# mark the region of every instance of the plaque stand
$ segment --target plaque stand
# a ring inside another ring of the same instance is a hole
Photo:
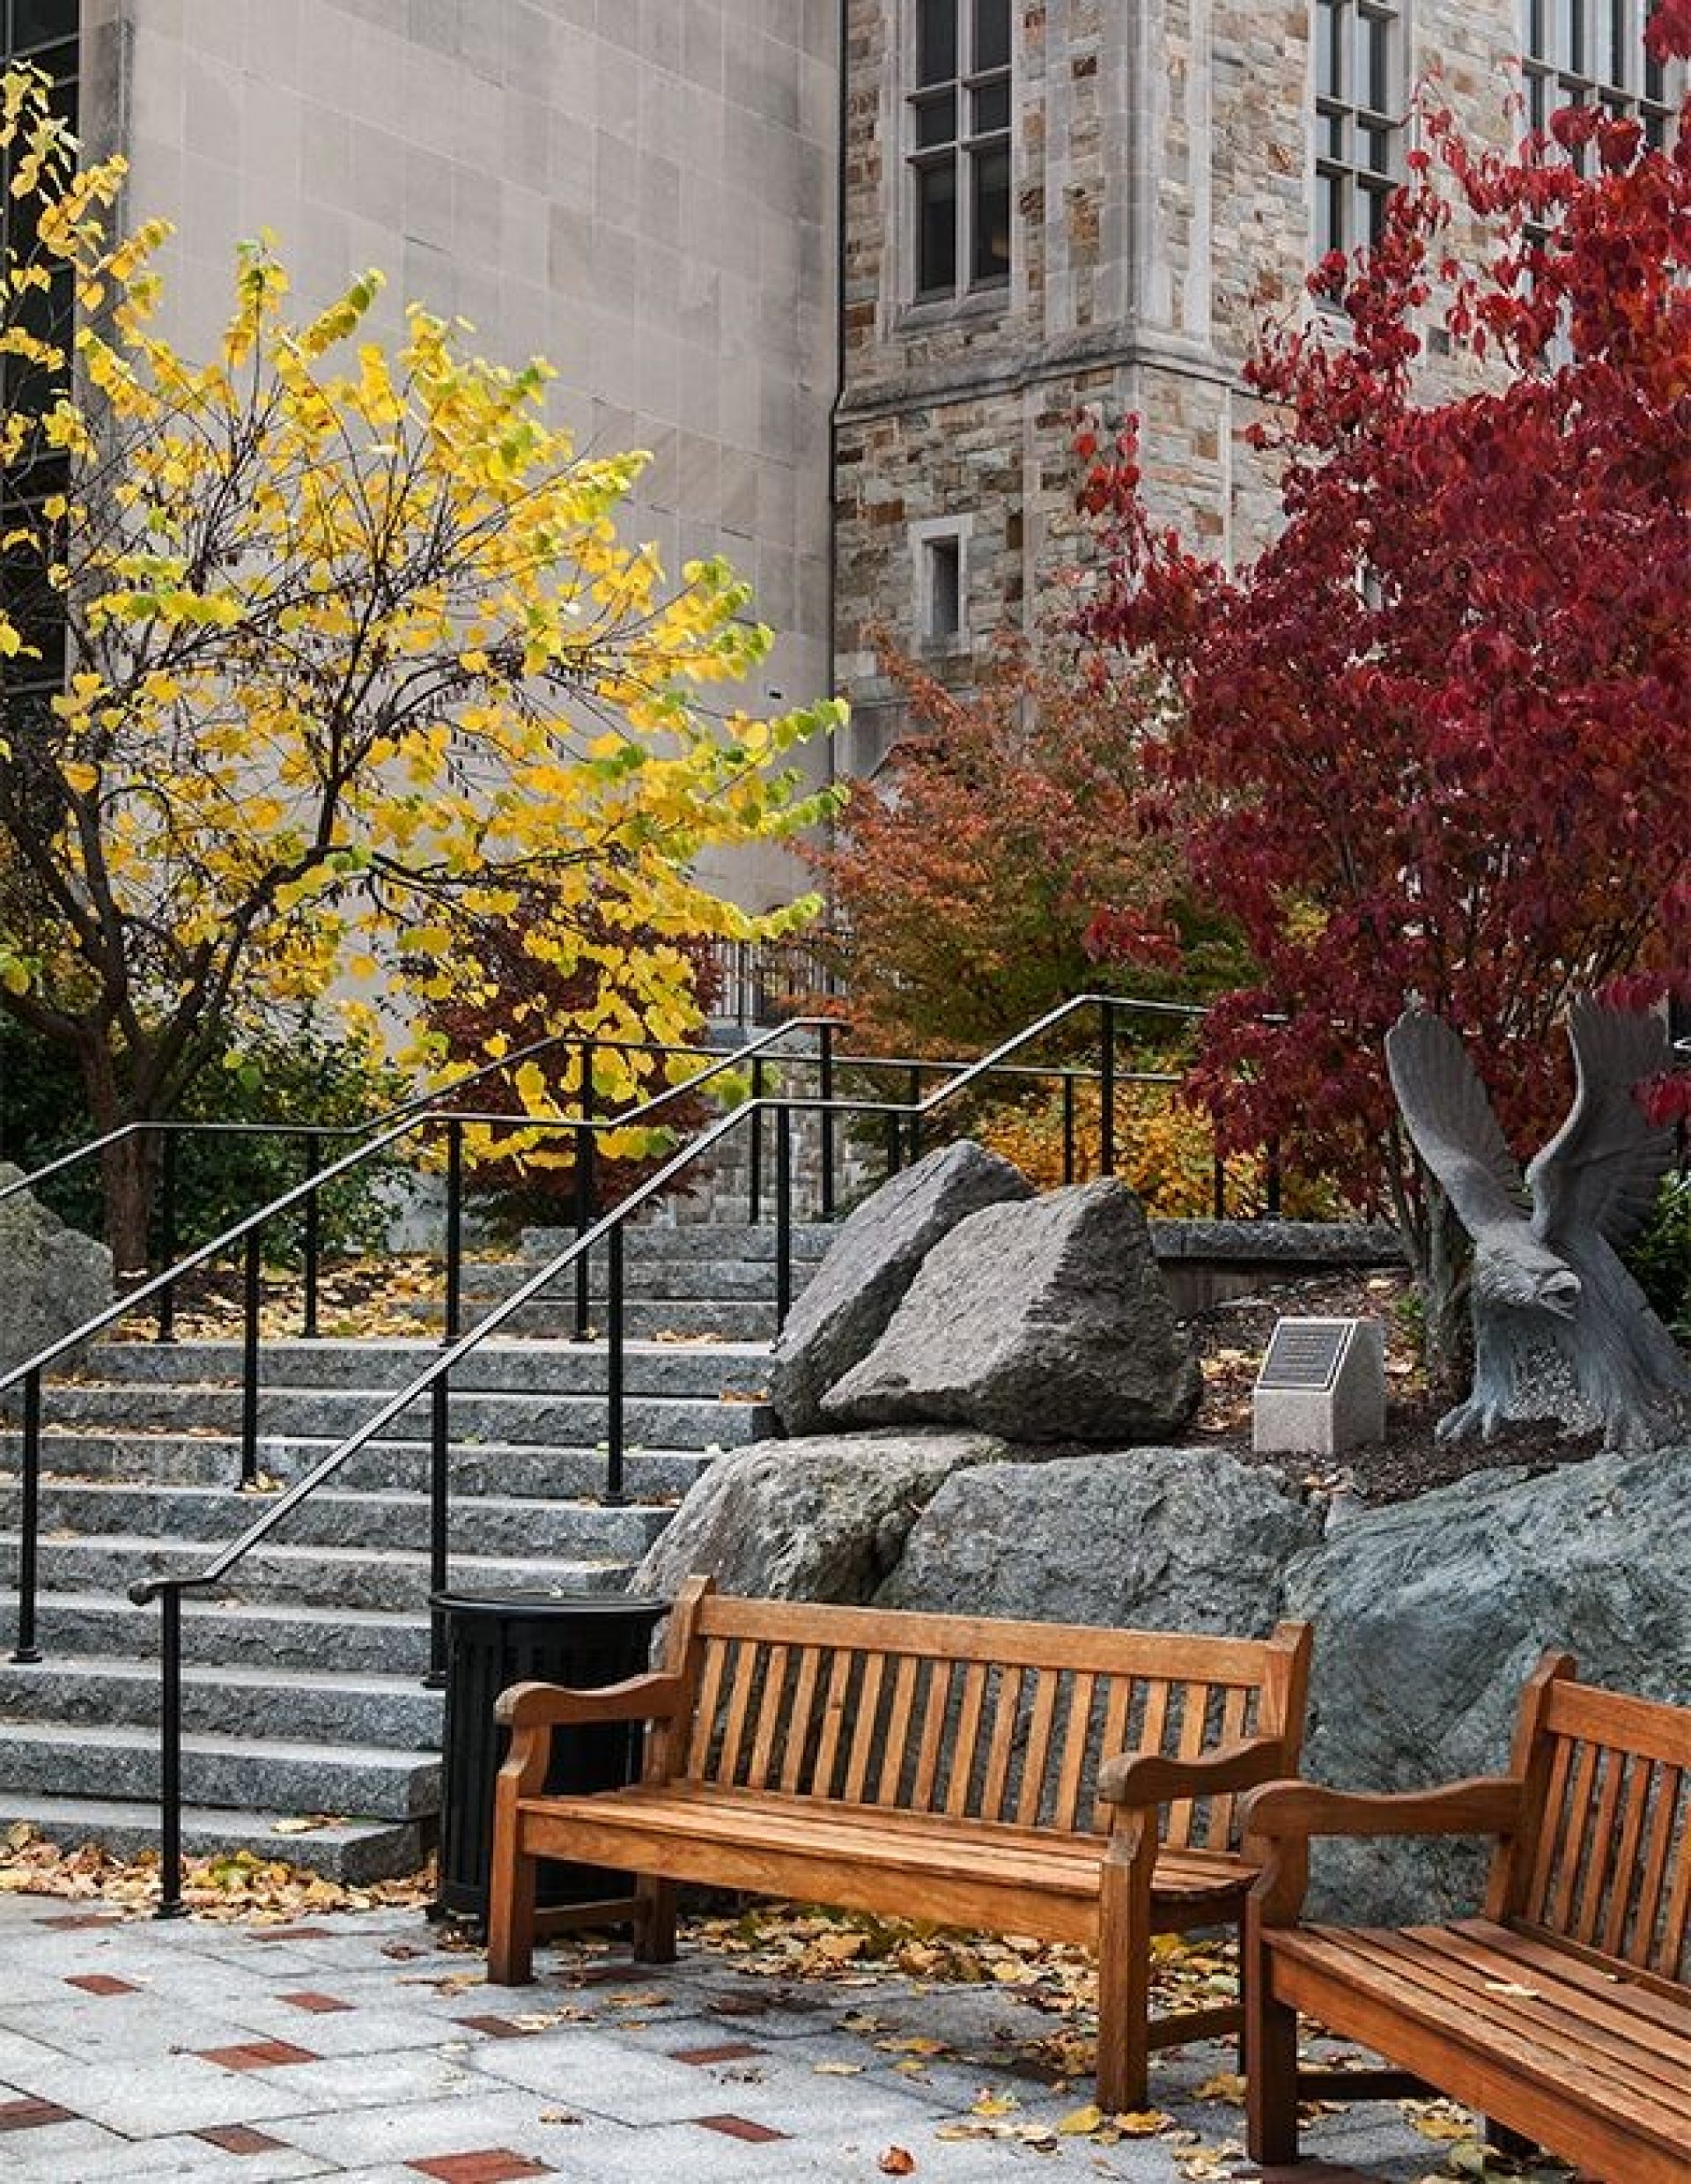
[[[1335,1455],[1383,1440],[1385,1422],[1384,1337],[1380,1322],[1370,1319],[1306,1318],[1281,1320],[1276,1326],[1255,1383],[1252,1413],[1253,1449],[1259,1453]]]

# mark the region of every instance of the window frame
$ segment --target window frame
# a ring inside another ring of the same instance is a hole
[[[920,520],[909,523],[908,533],[912,559],[912,632],[917,651],[930,655],[964,653],[970,648],[970,547],[973,526],[971,515],[962,513]],[[943,561],[949,563],[954,577],[955,622],[949,627],[942,627],[936,609],[938,572]]]
[[[1650,0],[1518,0],[1520,59],[1528,129],[1543,133],[1551,114],[1563,107],[1599,107],[1611,116],[1639,120],[1650,146],[1663,150],[1672,142],[1677,109],[1676,68],[1650,59],[1643,42]],[[1575,157],[1583,172],[1590,171],[1591,147],[1583,147]]]
[[[1311,26],[1313,89],[1313,166],[1312,240],[1317,261],[1336,249],[1348,256],[1378,238],[1386,201],[1401,182],[1407,92],[1409,26],[1405,0],[1311,0]],[[1378,26],[1384,46],[1384,85],[1372,81],[1372,26]],[[1377,138],[1384,151],[1373,156]]]
[[[1015,11],[1011,0],[936,0],[951,13],[954,74],[923,77],[920,49],[922,0],[905,10],[903,187],[908,226],[909,302],[915,306],[945,306],[1001,298],[1011,284],[1015,253],[1013,164],[1015,131]],[[979,270],[978,180],[982,163],[997,155],[1005,159],[1006,247],[1002,269]],[[923,177],[949,172],[952,186],[951,270],[949,281],[927,277]],[[982,4],[1003,6],[1004,60],[978,67],[978,13]],[[940,111],[949,98],[952,109],[950,130],[923,143],[922,114]],[[981,128],[978,109],[984,98],[1002,93],[1002,121]]]

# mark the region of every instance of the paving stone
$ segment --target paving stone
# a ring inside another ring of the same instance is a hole
[[[1055,2184],[1180,2184],[1175,2146],[1159,2138],[1105,2146],[1067,2138],[1036,2159],[1015,2142],[941,2137],[988,2089],[1017,2100],[1016,2119],[1051,2127],[1088,2096],[1083,2084],[1056,2091],[1037,2074],[1036,2044],[1060,2022],[998,1988],[924,1988],[891,1977],[853,1986],[760,1977],[690,1942],[680,1964],[659,1973],[580,1948],[548,1952],[546,1976],[528,1989],[487,1988],[476,1955],[440,1950],[415,1913],[331,1918],[259,1944],[249,1929],[137,1921],[100,1928],[46,1928],[34,1904],[0,1895],[0,2169],[10,2184],[116,2184],[167,2175],[261,2183],[326,2175],[346,2184],[457,2184],[550,2173],[590,2184],[874,2184],[889,2147],[905,2146],[923,2184],[991,2184],[1038,2172]],[[1325,2115],[1310,2129],[1296,2184],[1419,2184],[1441,2155],[1385,2103]],[[1151,2098],[1210,2145],[1243,2139],[1240,2111],[1194,2097],[1206,2078],[1237,2067],[1231,2047],[1212,2043],[1155,2059]],[[518,2020],[565,2010],[592,2016],[524,2035]],[[943,2040],[947,2052],[917,2059],[875,2041]],[[254,2068],[219,2068],[204,2052],[252,2055]],[[855,2012],[881,2020],[869,2035],[841,2026]]]

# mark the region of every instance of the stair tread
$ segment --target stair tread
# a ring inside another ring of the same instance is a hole
[[[203,1484],[100,1479],[74,1482],[75,1493],[95,1500],[146,1494],[221,1506],[234,1499],[252,1504],[256,1509],[280,1498],[270,1491],[242,1494],[239,1488]],[[585,1495],[529,1496],[479,1494],[469,1499],[476,1509],[519,1513],[549,1513],[560,1509],[606,1511],[620,1518],[668,1514],[668,1504],[627,1502],[608,1505]],[[324,1504],[340,1507],[369,1503],[384,1508],[408,1508],[428,1504],[427,1490],[386,1487],[360,1488],[324,1487],[314,1491],[306,1505]]]
[[[430,1558],[426,1550],[286,1544],[265,1540],[262,1552],[273,1561],[308,1561],[314,1564],[364,1561],[374,1559],[388,1564],[426,1564]],[[144,1555],[167,1551],[202,1552],[215,1543],[179,1534],[138,1535],[109,1533],[64,1540],[43,1531],[42,1547],[62,1545],[98,1545],[100,1548]],[[598,1568],[626,1559],[619,1556],[528,1557],[524,1565],[537,1572],[558,1572],[580,1568]],[[504,1568],[513,1567],[512,1556],[454,1553],[454,1568]],[[9,1528],[0,1528],[0,1544],[11,1548],[18,1544],[18,1533]]]
[[[220,1605],[218,1614],[255,1622],[321,1624],[326,1632],[345,1625],[374,1631],[397,1628],[417,1632],[427,1630],[430,1620],[426,1613],[348,1607],[325,1607],[305,1603],[296,1605],[263,1601],[237,1601]],[[157,1611],[152,1607],[137,1605],[121,1592],[50,1592],[40,1596],[59,1611],[110,1612],[114,1607],[138,1620],[151,1620]],[[18,1597],[12,1591],[0,1590],[0,1609],[14,1609]],[[97,1657],[108,1661],[115,1656],[105,1656]]]
[[[377,1771],[410,1772],[437,1767],[438,1756],[390,1746],[287,1739],[185,1730],[181,1740],[184,1754],[210,1757],[239,1755],[254,1760],[343,1767],[366,1767]],[[6,1744],[63,1745],[70,1738],[78,1744],[156,1752],[159,1740],[157,1727],[101,1723],[68,1723],[63,1721],[36,1722],[0,1717],[0,1751]]]
[[[411,1698],[425,1687],[416,1677],[395,1673],[326,1667],[301,1670],[266,1664],[262,1668],[231,1663],[184,1663],[181,1672],[184,1686],[249,1688],[256,1692],[331,1690],[336,1693]],[[137,1660],[111,1656],[68,1654],[54,1651],[41,1663],[25,1666],[0,1658],[0,1721],[4,1721],[4,1686],[9,1670],[22,1677],[67,1675],[89,1681],[158,1684],[159,1671],[156,1660]]]
[[[157,1834],[158,1801],[48,1797],[0,1789],[0,1827],[22,1821],[48,1829],[63,1823],[95,1829],[115,1823]],[[295,1816],[277,1811],[183,1804],[181,1816],[184,1835],[203,1834],[221,1840],[234,1835],[271,1835],[277,1821]],[[363,1841],[407,1827],[407,1822],[387,1819],[337,1819],[330,1825],[311,1830],[309,1838],[277,1837],[276,1857],[291,1860],[296,1855],[290,1843],[306,1839],[317,1845]]]

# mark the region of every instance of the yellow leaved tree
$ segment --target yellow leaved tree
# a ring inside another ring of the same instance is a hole
[[[547,366],[506,369],[464,353],[464,328],[413,307],[391,348],[367,337],[380,277],[367,274],[314,318],[290,316],[284,271],[268,243],[241,248],[220,352],[194,362],[159,330],[160,222],[114,235],[122,162],[85,163],[48,110],[42,79],[19,70],[0,86],[0,148],[14,198],[0,305],[5,523],[0,641],[8,695],[0,786],[0,1005],[77,1058],[98,1126],[162,1116],[226,1039],[231,1016],[321,994],[351,967],[402,963],[425,993],[447,992],[476,926],[521,915],[523,948],[560,974],[587,970],[584,1029],[673,1039],[691,1025],[688,936],[757,937],[795,922],[805,907],[756,920],[711,895],[692,876],[700,852],[790,834],[823,814],[785,763],[796,745],[837,723],[831,702],[764,720],[708,703],[767,652],[744,587],[721,561],[694,562],[668,587],[651,550],[622,542],[616,520],[646,458],[582,454],[546,414]],[[128,1146],[107,1169],[108,1230],[124,1264],[142,1256],[148,1155]]]

